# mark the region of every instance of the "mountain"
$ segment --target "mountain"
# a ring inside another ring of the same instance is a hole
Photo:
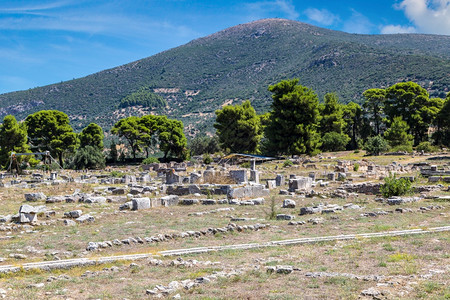
[[[362,92],[368,88],[387,87],[401,81],[415,81],[428,90],[432,96],[444,97],[450,86],[450,36],[414,34],[379,35],[358,35],[329,30],[294,21],[279,19],[265,19],[232,27],[208,36],[194,40],[186,44],[134,62],[77,79],[37,88],[0,95],[0,118],[10,113],[21,119],[34,112],[45,109],[55,109],[63,111],[69,115],[73,127],[78,130],[93,121],[107,129],[121,117],[151,113],[161,113],[183,120],[187,134],[193,135],[199,132],[212,131],[215,110],[227,104],[235,104],[249,98],[259,113],[269,110],[271,99],[267,87],[283,79],[300,78],[300,83],[315,90],[321,99],[326,92],[336,92],[343,102],[362,101]],[[129,104],[138,99],[143,103],[154,103],[153,107],[123,105],[124,101]]]

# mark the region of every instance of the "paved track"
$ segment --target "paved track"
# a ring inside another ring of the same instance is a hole
[[[248,249],[300,244],[313,243],[325,241],[352,240],[364,238],[384,237],[393,236],[411,235],[450,231],[450,226],[430,228],[426,230],[420,229],[381,232],[331,236],[292,239],[260,243],[242,244],[238,244],[221,246],[203,247],[180,249],[161,251],[154,254],[149,253],[145,254],[135,254],[115,256],[105,256],[94,258],[84,258],[26,263],[14,265],[6,265],[0,266],[0,273],[16,272],[22,270],[39,269],[43,270],[60,269],[68,269],[74,267],[94,265],[123,260],[137,260],[162,256],[173,256],[229,250],[244,250]]]

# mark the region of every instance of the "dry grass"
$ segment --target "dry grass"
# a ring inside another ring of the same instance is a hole
[[[443,299],[450,296],[448,274],[439,274],[427,279],[419,278],[431,269],[443,269],[450,264],[448,232],[425,235],[366,239],[236,251],[238,250],[191,255],[182,258],[203,261],[221,261],[219,266],[174,267],[160,266],[151,266],[145,261],[138,261],[138,267],[129,267],[129,262],[118,262],[114,264],[49,272],[21,272],[0,278],[0,288],[7,290],[8,299],[67,299],[141,299],[146,297],[145,290],[160,284],[166,285],[174,280],[182,280],[207,275],[219,270],[248,267],[247,271],[240,275],[215,281],[188,291],[178,290],[183,298],[212,299],[357,299],[363,289],[376,286],[374,282],[368,282],[340,276],[329,278],[310,278],[305,276],[306,272],[334,272],[361,275],[412,276],[410,280],[404,280],[387,290],[393,298],[406,299],[416,298]],[[230,205],[201,205],[161,208],[132,212],[118,212],[119,203],[96,204],[68,203],[46,204],[48,208],[56,211],[55,224],[33,227],[34,232],[28,232],[24,229],[0,231],[0,236],[9,235],[13,238],[0,240],[0,256],[7,259],[1,264],[15,264],[23,262],[8,258],[10,253],[25,253],[28,257],[27,262],[54,259],[54,255],[63,258],[140,253],[156,253],[160,250],[269,241],[294,238],[433,227],[448,225],[449,203],[429,200],[400,205],[412,209],[411,213],[392,213],[375,217],[360,217],[361,212],[392,211],[397,208],[373,201],[375,196],[360,195],[349,199],[294,196],[281,196],[274,189],[263,206],[233,206],[235,211],[226,211],[198,216],[188,216],[194,212],[209,211]],[[179,239],[153,244],[115,246],[96,253],[89,253],[84,250],[88,242],[149,236],[153,235],[226,226],[232,217],[255,218],[238,224],[268,223],[272,225],[269,229],[253,232],[227,233],[197,238]],[[297,216],[299,209],[280,208],[285,197],[295,200],[298,207],[311,206],[319,203],[343,205],[350,202],[363,206],[362,210],[347,209],[335,214]],[[25,201],[23,194],[35,190],[14,188],[0,188],[1,214],[14,214]],[[312,170],[297,166],[283,169],[282,162],[272,162],[258,166],[262,173],[262,180],[273,179],[276,174],[296,174],[306,176]],[[313,217],[324,217],[324,224],[291,226],[286,221],[269,220],[266,212],[271,210],[270,199],[273,195],[277,212],[295,215],[295,221],[305,221]],[[96,218],[95,223],[65,228],[59,220],[64,212],[76,209],[91,214]],[[62,184],[40,188],[47,196],[72,194],[77,188],[84,192],[90,192],[103,185],[77,184]],[[313,170],[320,175],[332,170],[327,165],[335,165],[337,159],[362,159],[362,153],[343,153],[334,159],[317,162],[318,170]],[[263,268],[270,265],[292,265],[303,270],[287,275],[267,274]],[[401,163],[419,159],[407,157],[381,157],[372,159],[379,164],[385,164],[402,158]],[[419,212],[419,206],[442,205],[444,209]],[[320,193],[328,193],[341,184],[333,183],[328,187],[314,189]],[[69,275],[71,279],[46,282],[48,276]],[[80,277],[87,270],[99,272],[96,277]],[[29,284],[44,282],[44,288],[26,288]],[[101,271],[113,265],[119,266],[119,272]],[[415,184],[428,184],[424,178]],[[225,184],[224,178],[218,178],[218,183]],[[38,252],[28,252],[31,246]],[[43,201],[31,205],[44,205]],[[354,176],[355,181],[365,180]],[[436,161],[442,165],[447,161]]]

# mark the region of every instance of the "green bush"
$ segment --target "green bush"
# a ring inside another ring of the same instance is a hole
[[[251,167],[251,163],[248,161],[246,162],[244,162],[240,164],[240,167],[245,168],[250,168]]]
[[[324,134],[321,141],[322,141],[322,150],[325,151],[342,151],[346,149],[346,146],[350,140],[349,136],[345,134],[334,132],[329,132]]]
[[[416,148],[416,151],[421,151],[431,153],[431,152],[435,152],[439,151],[439,147],[435,146],[433,146],[430,142],[424,141],[425,142],[421,142]]]
[[[287,159],[286,159],[283,164],[283,167],[288,167],[293,165],[293,162],[291,160]]]
[[[356,173],[358,171],[360,166],[359,163],[355,163],[353,167],[353,169]]]
[[[383,196],[383,197],[388,198],[394,196],[399,196],[404,195],[412,191],[411,185],[412,185],[411,181],[406,178],[403,178],[397,179],[395,175],[389,173],[389,177],[384,178],[385,183],[381,186],[380,190]]]
[[[208,164],[210,164],[213,160],[209,154],[207,153],[203,155],[203,163]]]
[[[78,149],[73,158],[71,164],[71,168],[79,170],[84,169],[101,169],[105,167],[105,158],[101,150],[100,151],[97,147],[88,146]]]
[[[391,151],[394,152],[407,152],[409,153],[413,151],[412,146],[410,145],[399,145],[397,146],[393,147],[389,150]]]
[[[110,172],[110,176],[112,177],[119,178],[123,176],[123,173],[115,170],[114,170]]]
[[[382,152],[384,152],[388,150],[389,149],[387,141],[380,135],[379,135],[372,137],[368,138],[364,148],[368,153],[370,155],[378,155]]]
[[[159,163],[159,160],[157,158],[153,157],[149,157],[145,159],[142,162],[142,164],[146,164]]]

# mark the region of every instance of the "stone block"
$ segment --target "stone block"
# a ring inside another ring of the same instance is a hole
[[[131,199],[132,205],[132,210],[138,210],[147,209],[151,207],[151,203],[149,198],[147,197],[143,197],[145,198],[135,198]]]
[[[162,200],[158,198],[154,198],[150,199],[150,202],[151,208],[159,207],[162,206]]]
[[[194,173],[190,173],[190,183],[193,184],[199,183],[201,180],[201,174],[199,173],[192,172]]]
[[[293,192],[297,190],[308,191],[310,191],[312,187],[312,179],[309,177],[297,177],[297,178],[289,180],[289,191]]]
[[[166,207],[178,205],[179,199],[179,197],[175,195],[170,195],[161,198],[161,204]]]
[[[250,173],[250,181],[254,182],[255,183],[259,184],[260,175],[259,171],[255,170],[251,170]]]
[[[328,173],[327,175],[327,179],[331,181],[335,181],[336,179],[336,173],[332,172],[333,173]]]
[[[264,187],[266,186],[262,185],[246,185],[248,186],[238,187],[230,187],[230,188],[227,192],[227,197],[230,199],[242,198],[261,197],[268,196],[269,194],[269,190]]]
[[[290,220],[294,219],[294,216],[286,214],[278,214],[276,217],[277,220]]]
[[[116,189],[112,190],[112,194],[115,195],[125,195],[126,193],[126,189],[124,188],[114,188]]]
[[[229,173],[231,178],[236,181],[236,183],[240,184],[243,183],[248,183],[247,170],[230,170]]]
[[[281,174],[277,174],[275,181],[276,181],[276,186],[284,186],[285,184],[285,176]]]
[[[121,180],[122,183],[127,184],[136,183],[137,181],[135,176],[129,175],[124,175]]]
[[[439,182],[441,179],[441,177],[439,176],[431,176],[428,178],[428,182],[432,183],[435,182]]]
[[[266,186],[269,190],[272,189],[276,188],[277,184],[276,185],[276,180],[267,180],[267,182]]]

